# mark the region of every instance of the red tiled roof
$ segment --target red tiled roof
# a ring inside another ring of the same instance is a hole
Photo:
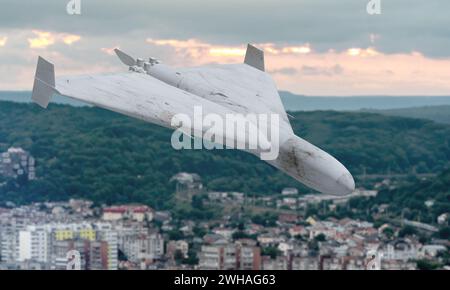
[[[119,207],[114,207],[104,208],[103,211],[104,213],[108,212],[109,213],[122,213],[122,214],[126,212],[127,210],[127,208],[123,206]]]

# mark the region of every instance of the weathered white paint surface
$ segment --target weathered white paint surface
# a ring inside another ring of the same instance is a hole
[[[176,129],[171,124],[172,118],[178,114],[184,114],[194,121],[194,106],[201,106],[204,115],[212,113],[225,117],[230,111],[222,106],[208,100],[166,84],[146,74],[133,72],[124,73],[96,75],[86,75],[74,77],[61,77],[56,79],[56,89],[60,94],[100,107],[156,124],[169,128]],[[234,135],[227,136],[227,132],[215,131],[216,136],[223,140],[230,139],[236,139]],[[184,131],[188,135],[202,138],[207,128],[200,131]],[[251,130],[258,130],[257,126],[251,123],[245,128],[244,137]],[[258,144],[249,144],[249,140],[245,138],[238,140],[244,147],[255,146]],[[264,133],[260,132],[263,137],[264,144],[267,149],[270,145]]]
[[[142,60],[134,62],[126,54],[118,53],[119,57],[131,64],[138,63],[128,72],[112,74],[90,75],[57,78],[54,88],[52,84],[53,66],[44,60],[39,62],[33,90],[33,99],[45,108],[49,94],[55,92],[94,105],[166,127],[171,128],[171,120],[174,115],[182,113],[194,120],[194,106],[202,106],[203,114],[217,114],[225,118],[225,114],[278,114],[280,119],[279,155],[277,159],[268,162],[304,184],[321,192],[329,194],[347,194],[354,190],[355,186],[353,178],[346,168],[332,156],[294,134],[282,104],[274,81],[264,70],[263,57],[256,53],[257,59],[253,59],[249,64],[215,65],[193,68],[171,68],[152,59],[144,64]],[[257,131],[264,135],[254,122],[245,130]],[[260,157],[261,150],[245,150]],[[275,145],[271,142],[267,135],[264,140],[270,147]],[[204,132],[192,132],[193,136],[202,137]],[[247,140],[235,140],[248,144]],[[235,136],[223,136],[228,139]],[[250,51],[256,49],[249,46]]]

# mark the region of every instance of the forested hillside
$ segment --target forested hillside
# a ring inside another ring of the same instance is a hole
[[[400,219],[401,218],[429,223],[436,223],[438,216],[444,213],[450,213],[450,170],[446,170],[433,178],[425,180],[411,180],[405,185],[391,189],[387,188],[382,189],[376,197],[366,198],[355,198],[350,200],[349,206],[341,207],[338,211],[338,217],[352,217],[365,219],[370,218],[369,213],[377,212],[377,206],[384,204],[389,205],[382,217],[388,217]],[[431,202],[431,204],[426,205],[426,202]]]
[[[390,109],[384,110],[361,110],[364,111],[376,113],[392,116],[399,116],[413,118],[426,119],[434,121],[438,123],[450,124],[450,105],[442,105],[438,106],[429,106],[409,108]]]
[[[17,202],[52,199],[57,200],[72,197],[87,197],[95,201],[108,203],[141,202],[160,207],[164,207],[173,188],[169,182],[170,177],[181,171],[200,173],[204,183],[210,190],[233,190],[259,194],[278,192],[284,187],[293,186],[305,190],[299,183],[251,155],[234,150],[185,150],[179,151],[173,150],[170,144],[171,131],[160,127],[97,108],[67,106],[51,104],[46,111],[33,104],[22,104],[0,101],[0,152],[11,146],[17,146],[29,151],[36,158],[38,180],[31,182],[11,182],[0,188],[0,200],[13,200]],[[294,117],[291,122],[296,133],[333,154],[357,176],[365,167],[368,173],[383,173],[388,171],[406,173],[415,165],[417,172],[439,172],[447,166],[450,159],[450,126],[436,124],[430,121],[385,116],[360,112],[350,113],[325,111],[291,113]]]
[[[394,211],[400,214],[402,210],[406,218],[415,219],[419,218],[425,222],[435,221],[437,216],[443,213],[450,212],[450,170],[447,170],[431,180],[422,181],[418,181],[408,186],[402,187],[392,190],[387,190],[380,192],[376,199],[377,203],[390,203],[390,211]],[[425,204],[427,200],[434,202],[429,211]],[[419,213],[422,216],[418,217]]]

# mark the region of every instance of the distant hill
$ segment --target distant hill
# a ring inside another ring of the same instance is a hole
[[[429,106],[409,108],[392,109],[384,110],[363,110],[361,111],[377,113],[385,115],[394,116],[398,116],[414,118],[425,119],[431,120],[439,123],[450,124],[450,105],[442,105],[438,106]]]
[[[160,207],[170,205],[170,198],[173,188],[169,183],[170,176],[182,171],[199,173],[207,187],[212,190],[239,191],[250,193],[263,194],[279,192],[283,187],[297,187],[302,192],[309,192],[296,181],[249,154],[235,150],[173,150],[170,144],[171,131],[157,126],[97,108],[51,104],[46,111],[33,104],[23,104],[8,102],[0,102],[0,153],[10,146],[18,146],[30,151],[37,161],[37,174],[41,179],[20,186],[10,183],[5,187],[0,187],[0,200],[13,200],[20,202],[35,200],[62,200],[72,197],[87,197],[94,200],[108,203],[141,202]],[[409,173],[413,165],[418,172],[439,172],[447,167],[450,159],[450,126],[437,124],[426,120],[402,118],[362,112],[317,111],[313,112],[295,112],[291,121],[294,131],[301,136],[336,156],[355,175],[362,174],[364,167],[368,173]]]
[[[30,103],[31,101],[31,91],[0,91],[0,101],[8,101],[22,103]],[[60,96],[55,96],[51,99],[53,103],[64,104],[75,106],[85,106],[86,104],[66,97]]]
[[[328,97],[305,96],[293,94],[289,92],[281,91],[280,95],[286,110],[293,111],[333,110],[342,111],[346,111],[366,109],[379,109],[377,110],[404,108],[427,106],[431,106],[450,105],[450,96],[434,97],[414,97],[406,96],[402,97],[380,96],[363,96],[341,97],[336,97],[332,96]]]
[[[284,91],[280,91],[281,98],[286,110],[293,111],[333,110],[342,111],[369,109],[375,109],[379,110],[403,108],[430,106],[450,105],[450,96],[446,97],[415,97],[367,96],[338,97],[332,96],[326,97],[308,96],[298,95]],[[0,100],[19,102],[30,102],[31,98],[31,91],[0,91]],[[82,106],[86,104],[66,97],[56,96],[52,99],[53,103],[67,104],[75,106]]]

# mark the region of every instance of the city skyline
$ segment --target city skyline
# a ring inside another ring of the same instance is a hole
[[[196,173],[180,172],[163,182],[175,185],[171,194],[165,197],[170,200],[171,207],[152,206],[132,200],[126,203],[95,200],[91,192],[84,198],[43,199],[39,202],[14,202],[6,198],[0,201],[0,269],[23,269],[144,270],[170,269],[177,270],[352,270],[377,269],[397,270],[430,269],[448,269],[448,212],[434,214],[432,219],[423,220],[423,215],[411,215],[415,209],[402,209],[400,213],[395,213],[395,204],[383,203],[363,206],[384,194],[386,189],[401,184],[404,177],[387,175],[380,182],[375,179],[346,196],[315,194],[308,194],[292,187],[285,187],[278,193],[255,195],[248,191],[231,191],[209,188]],[[27,177],[33,183],[41,176],[30,175],[37,170],[26,162],[35,158],[21,148],[11,148],[0,154],[0,176],[6,179],[0,186],[6,187]],[[439,205],[439,201],[428,198],[423,204],[429,211]],[[70,260],[69,255],[79,256]]]

